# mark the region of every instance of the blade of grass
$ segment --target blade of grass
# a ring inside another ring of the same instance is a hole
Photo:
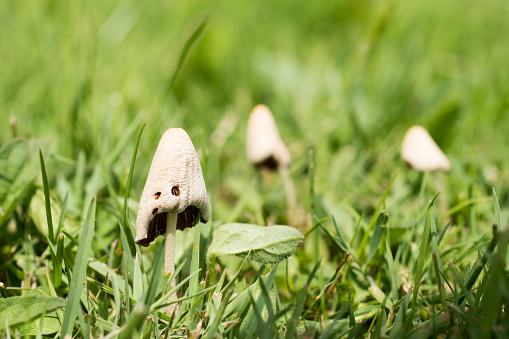
[[[131,311],[131,301],[130,290],[129,279],[133,280],[134,270],[134,262],[130,251],[130,247],[124,247],[123,256],[124,267],[125,281],[125,287],[124,291],[126,296],[126,312],[128,316]],[[126,235],[122,227],[120,227],[121,242],[128,243]]]
[[[365,268],[374,256],[380,245],[384,232],[383,226],[387,225],[388,218],[388,214],[383,211],[378,216],[377,220],[371,240],[369,248],[369,253],[368,258],[365,264]]]
[[[429,239],[432,220],[432,208],[435,201],[438,195],[438,192],[428,205],[426,219],[423,232],[422,237],[418,259],[416,273],[414,279],[414,288],[412,304],[412,309],[416,309],[416,303],[419,289],[423,273],[424,267],[424,263],[426,258],[426,254],[428,246],[428,241]]]
[[[55,233],[56,237],[57,236],[59,235],[64,223],[67,208],[68,196],[68,192],[67,192],[64,198],[61,208],[61,212],[58,225],[57,224],[57,229]]]
[[[57,289],[60,285],[62,280],[62,264],[64,253],[64,235],[59,235],[58,238],[57,243],[57,247],[54,271],[54,285]]]
[[[355,317],[351,303],[351,292],[349,292],[348,300],[349,320],[349,325],[350,329],[348,333],[348,339],[350,339],[354,337],[355,329],[356,331],[356,324]]]
[[[146,123],[144,123],[141,127],[137,137],[132,159],[125,191],[124,200],[122,221],[121,225],[127,239],[127,243],[130,249],[130,252],[133,253],[135,252],[134,238],[131,230],[128,226],[128,202],[130,194],[132,179],[137,153],[139,145],[140,138]],[[126,245],[120,242],[118,247]]]
[[[390,278],[391,276],[391,294],[392,302],[394,302],[399,299],[398,298],[398,282],[396,274],[395,266],[394,265],[394,261],[389,243],[389,242],[386,236],[385,240],[386,248],[386,258],[389,270]]]
[[[492,190],[494,209],[494,222],[495,224],[500,226],[500,227],[504,226],[501,224],[501,215],[500,206],[495,189],[493,186]]]
[[[373,228],[375,224],[379,217],[380,211],[385,204],[385,201],[397,176],[398,172],[396,172],[392,177],[390,183],[385,191],[381,201],[380,202],[375,211],[368,227],[362,238],[361,242],[356,252],[361,259],[364,256],[363,253],[364,248],[371,234]]]
[[[441,277],[443,275],[443,271],[441,271],[438,265],[438,261],[437,256],[434,252],[433,254],[433,260],[434,264],[435,274],[437,278],[437,283],[439,291],[440,298],[442,303],[443,309],[446,310],[448,309],[447,304],[445,301],[444,294],[444,286]]]
[[[199,313],[201,309],[203,301],[203,295],[201,295],[191,300],[191,305],[189,313],[187,318],[190,330],[193,331],[195,330],[199,320]],[[192,256],[191,263],[191,272],[199,271],[200,269],[199,265],[200,239],[200,232],[197,230],[195,230],[195,236],[193,246]],[[205,287],[205,282],[198,283],[199,278],[199,274],[195,274],[189,281],[189,295],[195,295],[199,290],[203,290]]]
[[[325,286],[320,293],[315,299],[308,309],[303,315],[304,320],[315,308],[318,302],[322,297],[334,283],[335,283],[339,276],[339,272],[346,262],[350,256],[350,252],[346,252],[345,255],[342,260],[337,266],[336,270],[334,274],[331,278],[328,284],[325,285]]]
[[[412,296],[412,290],[411,288],[403,300],[402,304],[396,316],[392,330],[390,336],[391,339],[402,338],[406,335],[406,314],[411,294]]]
[[[74,320],[79,311],[82,288],[86,277],[86,271],[88,263],[94,231],[95,223],[96,199],[94,197],[90,203],[86,220],[83,227],[74,269],[74,273],[69,290],[67,305],[65,310],[64,319],[62,326],[62,337],[72,334],[72,330],[74,326]]]
[[[131,338],[134,333],[142,334],[142,329],[145,322],[151,306],[154,302],[155,296],[162,274],[164,246],[164,242],[161,242],[158,247],[154,258],[151,276],[148,289],[144,293],[141,301],[136,303],[136,305],[129,317],[126,323],[127,324],[123,329],[119,337],[120,338]]]
[[[207,327],[207,331],[205,336],[204,339],[210,339],[214,338],[216,334],[219,330],[221,320],[228,304],[228,300],[230,299],[232,293],[233,292],[229,291],[224,295],[224,297],[216,314],[214,319],[211,324]]]
[[[182,50],[178,61],[177,66],[171,78],[170,79],[169,84],[166,91],[166,95],[173,91],[176,79],[182,68],[186,59],[187,55],[195,42],[198,39],[205,29],[208,23],[208,18],[205,18],[201,24],[199,25],[186,42]]]
[[[315,275],[321,263],[321,260],[318,260],[315,265],[313,271],[309,275],[306,283],[301,290],[298,297],[296,305],[291,318],[287,327],[287,332],[285,338],[290,339],[295,338],[296,334],[297,324],[301,315],[306,300],[307,290],[308,292],[308,287]]]
[[[48,237],[52,244],[55,244],[55,241],[53,225],[51,207],[51,203],[50,199],[48,179],[47,177],[44,159],[41,148],[39,149],[39,153],[41,170],[42,174],[43,186],[45,201],[46,215],[48,230]],[[53,260],[55,253],[51,252],[52,261]]]
[[[444,286],[441,281],[440,276],[443,275],[443,268],[439,252],[438,245],[438,234],[437,227],[433,213],[432,211],[431,214],[431,235],[432,251],[434,260],[436,260],[437,269],[438,269],[437,273],[437,277],[439,284],[439,292],[441,296],[442,299],[443,297]]]

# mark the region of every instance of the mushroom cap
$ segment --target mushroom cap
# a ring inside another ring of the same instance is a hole
[[[449,171],[451,166],[449,160],[432,138],[428,132],[422,126],[412,126],[406,133],[402,142],[401,155],[402,159],[415,169],[419,171],[429,171],[440,170]]]
[[[263,105],[256,105],[252,111],[249,117],[247,125],[247,155],[250,162],[258,167],[268,167],[272,169],[279,168],[289,168],[291,157],[289,152],[282,140],[278,131],[273,115],[267,106]]]
[[[199,214],[201,222],[206,223],[210,216],[208,198],[199,159],[193,144],[187,133],[182,128],[173,128],[167,130],[161,138],[153,159],[140,201],[136,224],[136,243],[143,246],[148,246],[157,236],[165,234],[167,213],[177,214],[177,229],[182,230],[186,228],[195,226]]]

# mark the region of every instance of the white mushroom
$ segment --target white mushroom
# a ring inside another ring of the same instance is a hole
[[[284,187],[287,199],[288,211],[289,220],[295,221],[295,214],[302,214],[296,210],[297,205],[296,198],[295,187],[289,175],[288,171],[291,161],[291,157],[289,152],[281,138],[273,116],[271,112],[267,106],[259,104],[252,111],[249,117],[247,125],[247,139],[246,146],[248,159],[256,168],[266,168],[279,171],[283,177],[284,181]]]
[[[247,153],[249,161],[254,165],[258,167],[267,167],[273,169],[288,169],[291,159],[289,152],[282,140],[279,133],[273,116],[268,107],[264,105],[256,105],[252,111],[249,117],[247,125]]]
[[[142,246],[148,246],[157,236],[165,234],[166,238],[165,251],[165,262],[164,269],[165,275],[174,273],[175,269],[174,258],[175,234],[177,229],[182,230],[186,228],[195,226],[199,217],[201,222],[206,223],[209,219],[209,206],[207,193],[198,156],[191,140],[186,132],[178,127],[167,130],[162,137],[155,153],[141,198],[136,223],[136,243]],[[175,288],[175,278],[170,288]],[[176,293],[169,300],[176,299]],[[169,312],[175,308],[169,308]]]
[[[426,130],[420,126],[412,126],[406,133],[402,142],[401,155],[402,159],[415,169],[422,172],[440,170],[449,171],[451,166],[449,160],[441,150]]]

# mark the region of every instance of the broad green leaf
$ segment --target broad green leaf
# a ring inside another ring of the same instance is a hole
[[[30,189],[32,184],[38,173],[34,158],[31,154],[36,154],[36,147],[35,143],[18,140],[7,141],[0,149],[0,226],[9,219],[18,204],[25,198],[27,193]]]
[[[37,329],[39,325],[38,325],[42,320],[42,329],[41,334],[45,335],[55,333],[61,329],[61,325],[59,319],[55,316],[48,316],[44,317],[44,320],[40,319],[37,319],[29,323],[22,325],[19,329],[22,336],[26,336],[30,335],[34,336],[37,335]]]
[[[7,323],[9,327],[15,327],[31,321],[38,318],[45,312],[49,312],[65,306],[66,302],[64,299],[56,297],[51,297],[35,295],[31,295],[27,296],[22,296],[0,299],[0,329],[4,329]]]
[[[222,255],[235,255],[245,257],[249,254],[249,259],[262,263],[276,263],[285,259],[294,254],[296,250],[302,246],[304,238],[301,232],[292,227],[279,225],[267,227],[249,224],[233,223],[220,226],[213,233],[213,238],[207,254],[209,260]]]

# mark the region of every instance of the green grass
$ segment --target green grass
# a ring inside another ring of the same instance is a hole
[[[500,0],[467,3],[459,1],[382,1],[162,2],[110,2],[88,1],[61,2],[45,1],[0,2],[0,209],[0,335],[99,337],[226,337],[421,338],[441,336],[484,338],[509,336],[507,263],[509,200],[509,133],[508,4]],[[170,283],[162,276],[163,238],[147,250],[133,243],[138,203],[155,149],[164,130],[180,126],[189,133],[200,158],[211,206],[211,222],[177,233],[176,263],[180,310],[172,316],[165,314]],[[302,249],[278,264],[261,264],[247,258],[223,256],[211,263],[206,259],[214,228],[233,222],[289,225],[283,181],[277,173],[258,173],[248,163],[244,148],[247,116],[258,102],[270,106],[293,159],[289,173],[294,181],[302,217],[293,225],[306,236]],[[407,128],[416,123],[427,128],[452,162],[451,172],[420,174],[406,167],[399,158],[399,146]]]

